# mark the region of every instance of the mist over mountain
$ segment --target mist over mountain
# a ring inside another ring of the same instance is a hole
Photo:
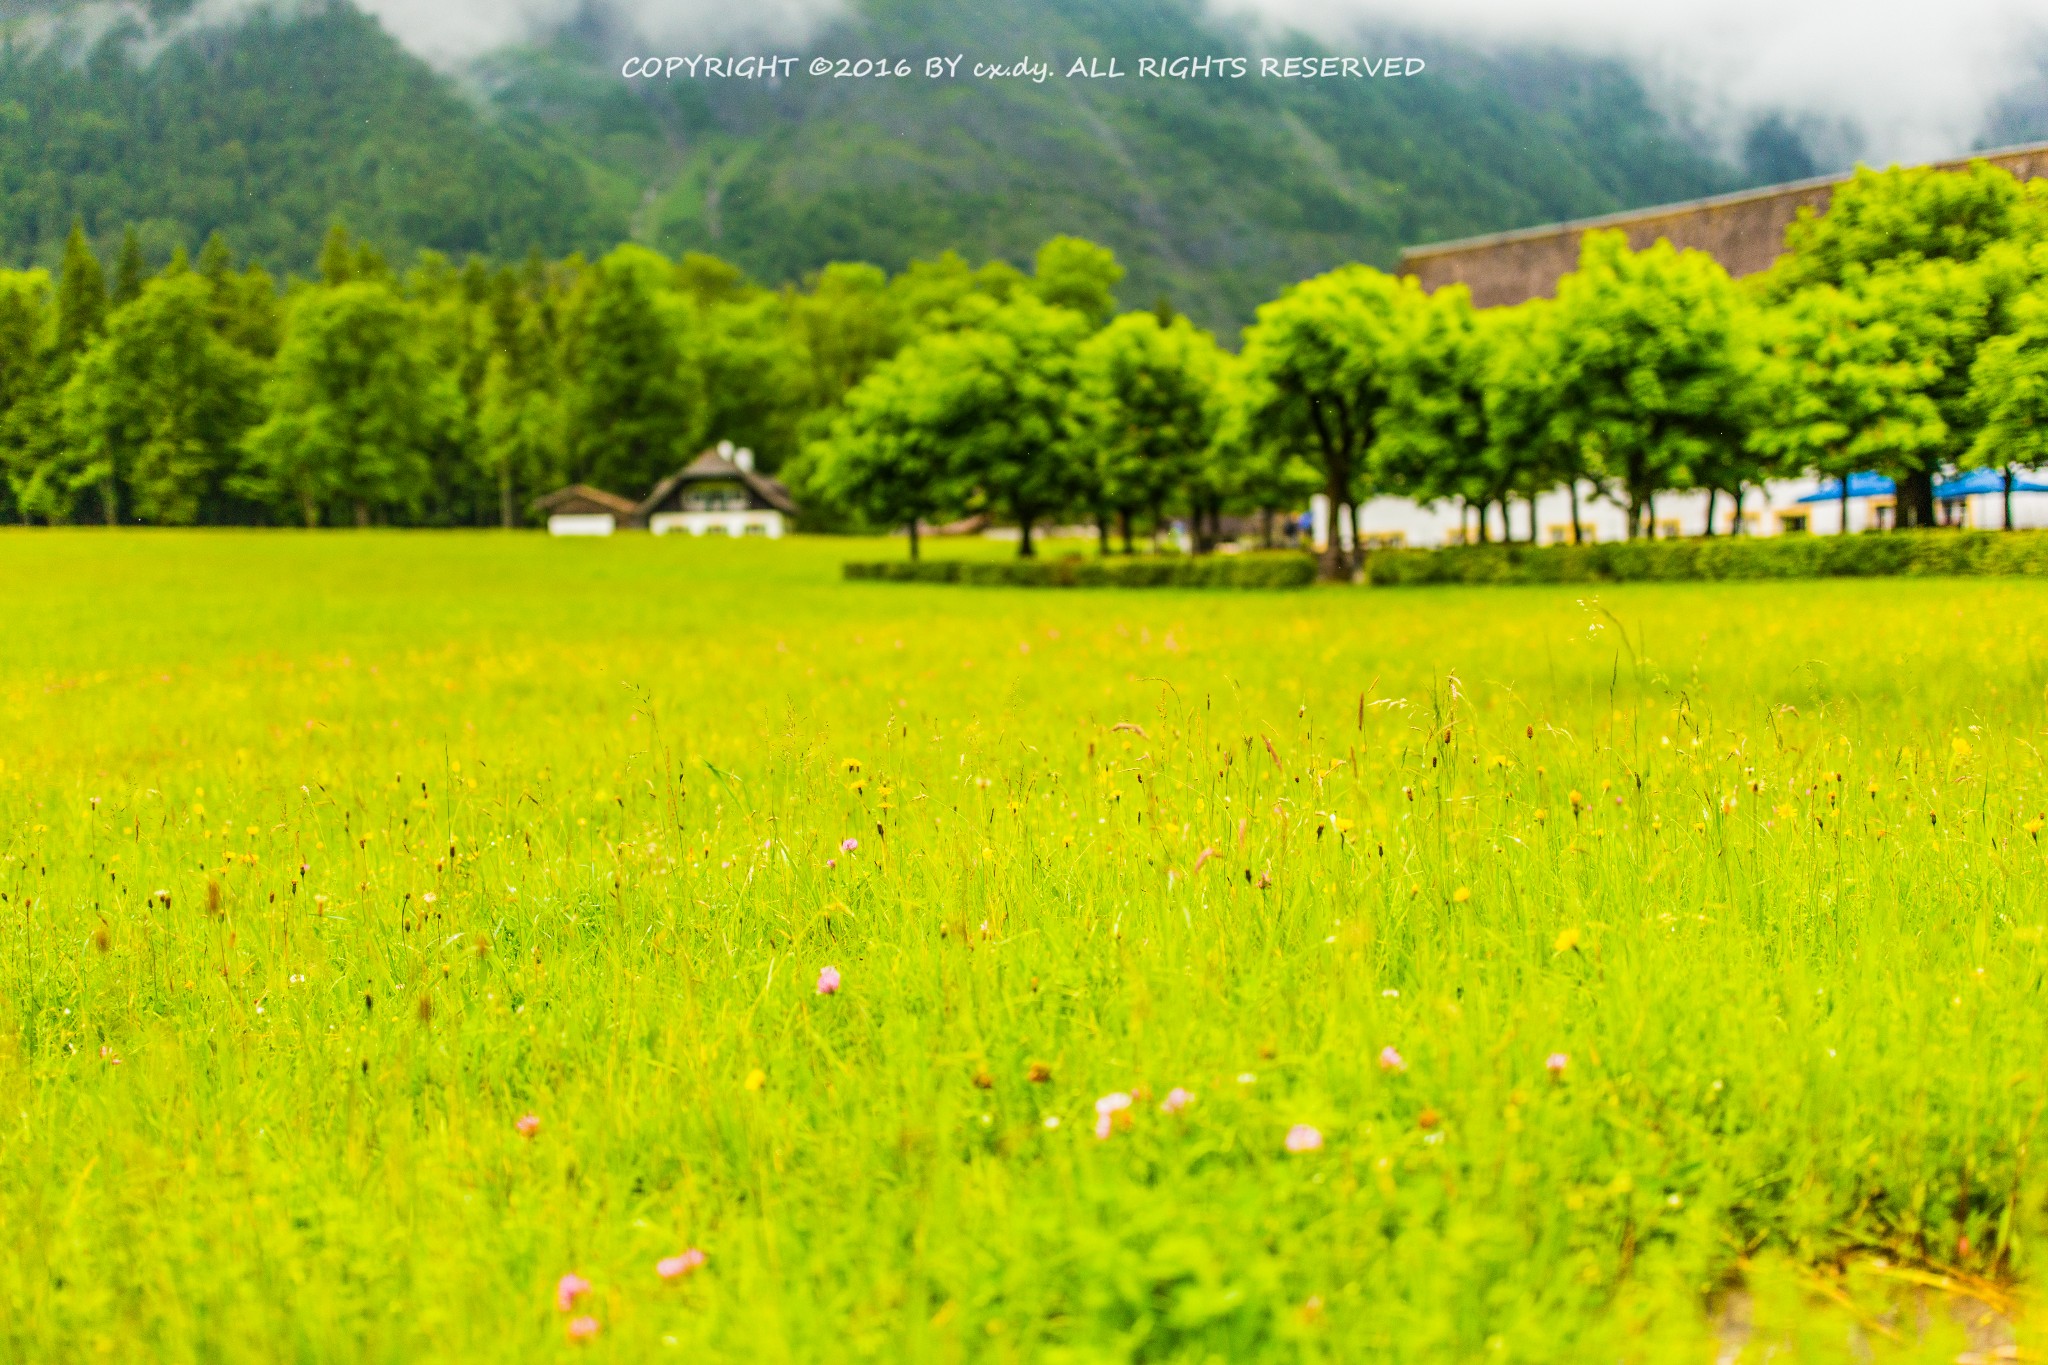
[[[317,0],[282,8],[203,2],[14,8],[0,72],[0,237],[13,258],[49,261],[75,214],[103,244],[134,220],[157,259],[214,231],[278,269],[307,269],[328,221],[338,217],[398,257],[419,247],[498,256],[604,250],[629,236],[670,252],[715,251],[769,282],[792,280],[832,259],[863,258],[890,267],[945,249],[1022,261],[1049,234],[1073,232],[1112,244],[1129,267],[1124,302],[1143,307],[1164,296],[1209,324],[1229,328],[1288,282],[1349,259],[1391,264],[1400,245],[1732,189],[1805,145],[1795,129],[1746,170],[1658,111],[1626,64],[1543,47],[1482,52],[1409,31],[1363,31],[1341,47],[1216,16],[1189,0],[859,0],[843,6],[798,0],[692,28],[713,6],[594,6],[542,0],[504,6],[380,6],[384,17]],[[1138,58],[1265,53],[1417,56],[1427,67],[1412,79],[1137,79]],[[621,78],[619,57],[765,48],[800,59],[782,81]],[[813,57],[962,55],[960,77],[844,80],[803,75]],[[1027,58],[1054,65],[1050,79],[973,80],[973,64]],[[1115,59],[1118,79],[1066,79],[1070,63]],[[678,25],[666,40],[648,37],[662,17]]]

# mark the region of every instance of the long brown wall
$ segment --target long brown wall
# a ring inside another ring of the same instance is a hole
[[[1633,248],[1641,249],[1664,237],[1680,248],[1697,248],[1711,253],[1735,276],[1766,270],[1783,251],[1785,232],[1803,206],[1824,212],[1835,186],[1850,178],[1845,175],[1571,222],[1403,250],[1401,269],[1431,291],[1456,281],[1466,284],[1478,306],[1497,306],[1554,295],[1558,280],[1578,264],[1580,240],[1587,231],[1606,228],[1624,229]],[[2048,143],[1992,151],[1936,165],[1943,169],[1962,168],[1979,159],[2002,167],[2023,179],[2048,175]]]

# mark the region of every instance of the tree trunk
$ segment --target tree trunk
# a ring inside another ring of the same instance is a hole
[[[110,527],[116,526],[118,522],[117,496],[113,480],[110,478],[103,481],[100,487],[105,524]]]
[[[1262,548],[1270,550],[1274,547],[1273,530],[1273,510],[1269,507],[1262,507],[1260,511]]]
[[[1911,527],[1930,527],[1935,524],[1933,490],[1933,476],[1931,471],[1915,470],[1896,483],[1895,526],[1900,528]]]
[[[302,512],[306,529],[315,529],[318,525],[318,509],[309,489],[302,486],[299,491]]]
[[[1738,479],[1734,492],[1734,512],[1730,535],[1739,536],[1746,534],[1744,519],[1744,507],[1746,492],[1746,484]]]
[[[1098,531],[1098,554],[1102,557],[1107,557],[1111,551],[1109,524],[1109,514],[1105,511],[1098,511],[1095,519]]]
[[[1327,581],[1349,581],[1351,568],[1350,560],[1343,547],[1340,529],[1340,517],[1346,494],[1343,485],[1345,481],[1332,478],[1326,481],[1325,494],[1330,506],[1330,518],[1326,548],[1321,558],[1320,576]]]
[[[1035,550],[1032,537],[1032,516],[1023,514],[1020,518],[1020,558],[1030,558],[1035,557]]]
[[[920,556],[920,547],[918,519],[913,515],[908,524],[909,557],[912,562],[918,561]]]
[[[1710,486],[1706,514],[1705,535],[1711,538],[1715,533],[1715,526],[1714,522],[1717,503],[1718,490]]]
[[[1849,477],[1846,473],[1841,476],[1839,503],[1840,524],[1838,534],[1849,534]]]
[[[1118,517],[1123,545],[1123,551],[1127,556],[1134,555],[1135,551],[1134,544],[1131,511],[1127,508],[1119,508]]]
[[[367,528],[370,523],[368,504],[361,500],[357,500],[354,504],[354,524],[359,529]]]
[[[508,464],[502,464],[499,470],[499,485],[501,524],[503,529],[513,529],[515,525],[511,472]]]
[[[1572,527],[1572,543],[1577,546],[1583,543],[1580,519],[1580,509],[1576,476],[1568,480],[1570,512]]]
[[[2003,470],[2003,529],[2007,531],[2014,529],[2012,502],[2015,480],[2012,468],[2009,464]]]

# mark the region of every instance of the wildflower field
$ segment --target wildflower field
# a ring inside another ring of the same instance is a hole
[[[12,1361],[839,1360],[1602,1361],[2039,1359],[2025,1307],[2048,1259],[2048,1178],[2033,1150],[2048,1097],[2044,828],[2048,588],[2024,578],[1256,592],[1046,592],[840,581],[838,563],[901,548],[482,534],[7,533],[0,546],[0,1358]]]

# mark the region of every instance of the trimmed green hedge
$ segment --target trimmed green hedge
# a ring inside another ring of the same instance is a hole
[[[1364,564],[1366,581],[1377,586],[1440,584],[1505,584],[1883,576],[2048,575],[2048,532],[1928,530],[1842,536],[1805,534],[1600,543],[1576,546],[1483,545],[1429,550],[1389,550],[1369,553]]]
[[[1058,559],[982,561],[931,560],[844,564],[844,577],[850,580],[953,583],[989,586],[1064,587],[1187,587],[1244,589],[1301,587],[1315,581],[1317,562],[1306,554],[1225,555],[1084,558],[1073,556]]]

